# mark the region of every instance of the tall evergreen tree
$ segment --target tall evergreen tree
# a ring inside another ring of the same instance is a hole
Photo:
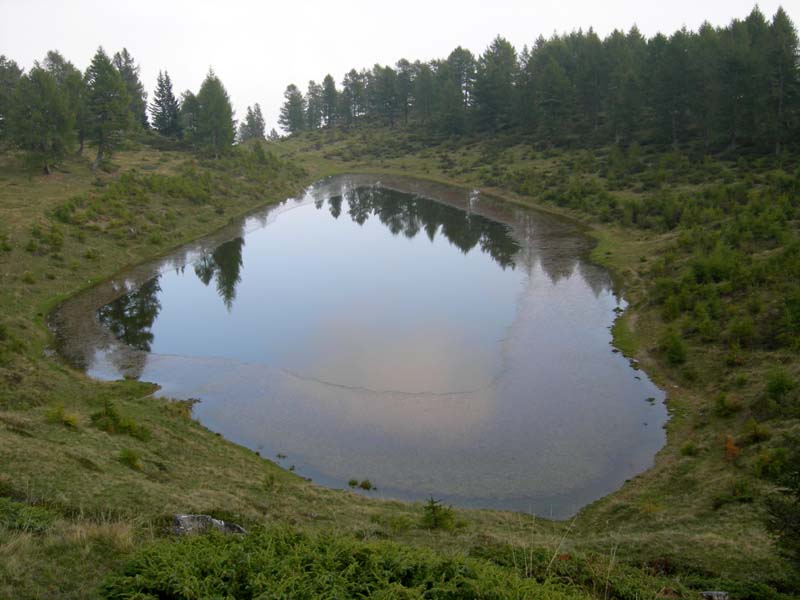
[[[328,73],[323,80],[322,107],[322,116],[325,127],[331,127],[336,123],[338,100],[338,93],[335,82],[332,76]]]
[[[286,89],[284,95],[285,101],[281,109],[278,121],[283,130],[290,134],[296,133],[304,129],[306,117],[305,112],[305,100],[301,92],[294,84],[290,84]]]
[[[94,170],[108,154],[112,152],[119,143],[128,125],[129,98],[122,78],[101,47],[94,56],[85,76],[87,87],[86,109],[87,113],[87,137],[97,146],[97,154],[92,166]]]
[[[120,74],[125,85],[129,99],[129,111],[134,123],[148,129],[149,125],[147,114],[147,94],[141,81],[139,76],[140,68],[125,47],[122,51],[114,54],[113,61],[114,65]]]
[[[774,15],[770,28],[770,35],[769,61],[770,95],[773,108],[772,132],[776,154],[780,154],[784,144],[789,140],[792,132],[797,130],[799,114],[798,113],[800,98],[800,50],[796,28],[782,7]]]
[[[228,94],[219,78],[210,69],[196,97],[197,103],[197,111],[195,135],[195,143],[203,150],[217,158],[229,150],[234,141],[235,135],[235,127],[233,119],[233,111]]]
[[[313,130],[319,128],[322,122],[323,110],[323,88],[313,80],[309,81],[307,91],[305,96],[306,116],[306,127]]]
[[[516,52],[512,44],[498,35],[478,61],[474,92],[476,108],[480,126],[485,129],[496,131],[510,127],[514,123],[515,85],[518,65]]]
[[[86,84],[83,74],[68,61],[58,51],[49,51],[43,63],[44,69],[53,76],[65,101],[79,144],[78,154],[82,153],[85,139],[87,124],[86,98],[87,94]]]
[[[244,142],[252,139],[261,140],[265,139],[265,123],[260,106],[257,102],[252,109],[248,105],[245,119],[240,123],[238,138],[239,142]]]
[[[19,68],[15,61],[8,59],[4,55],[0,55],[0,143],[5,138],[8,124],[8,114],[11,107],[15,88],[22,74],[22,69]]]
[[[177,138],[181,136],[180,109],[180,104],[173,92],[172,82],[168,73],[159,71],[156,88],[154,92],[153,101],[150,106],[153,128],[166,137]]]
[[[183,137],[197,149],[197,133],[200,109],[197,97],[193,92],[187,90],[182,95],[182,99],[180,105],[179,123]]]
[[[27,75],[23,75],[17,84],[11,107],[9,128],[13,142],[27,153],[30,164],[42,169],[45,174],[50,174],[50,167],[62,159],[71,141],[72,117],[67,101],[55,78],[49,72],[37,65]]]

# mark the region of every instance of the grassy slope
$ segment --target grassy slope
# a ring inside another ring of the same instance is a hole
[[[626,355],[637,358],[644,369],[667,392],[670,414],[667,446],[657,455],[654,468],[628,482],[622,489],[582,511],[572,534],[576,546],[612,552],[634,563],[655,565],[666,571],[682,571],[688,578],[737,587],[725,579],[743,582],[782,582],[786,576],[786,566],[777,558],[762,524],[759,499],[770,487],[753,475],[751,466],[758,448],[746,448],[738,461],[725,460],[724,438],[741,433],[746,416],[714,417],[713,398],[719,390],[728,388],[710,375],[691,382],[667,364],[656,347],[666,328],[658,309],[647,302],[648,264],[675,243],[676,233],[657,234],[598,222],[584,214],[541,202],[537,198],[485,184],[496,167],[537,172],[543,179],[556,176],[587,156],[585,152],[536,152],[524,145],[509,145],[498,152],[493,141],[451,142],[428,148],[410,136],[393,132],[363,130],[346,134],[318,132],[280,142],[275,150],[320,175],[346,171],[404,174],[480,189],[510,201],[566,215],[589,224],[589,233],[598,240],[591,259],[608,267],[622,283],[631,307],[614,326],[615,343]],[[780,362],[797,372],[798,360],[790,353],[753,353],[747,365],[750,386],[736,391],[744,400],[757,396],[764,371]],[[747,181],[753,174],[729,162],[719,162],[717,178],[692,184],[680,183],[681,191],[692,192],[719,181]],[[705,349],[700,348],[690,356],[699,373],[706,373],[718,368]],[[743,484],[756,502],[730,502],[714,508],[738,484]],[[646,194],[642,191],[627,189],[616,192],[619,196]],[[698,450],[693,456],[684,451],[687,441]],[[604,160],[604,150],[592,157],[592,161]]]
[[[185,197],[150,193],[132,210],[125,211],[125,196],[82,224],[59,223],[51,211],[76,194],[88,205],[123,173],[180,177],[194,161],[183,154],[141,149],[123,152],[114,160],[120,171],[93,177],[84,160],[71,160],[64,171],[47,177],[24,175],[14,157],[0,157],[0,243],[4,235],[8,249],[0,253],[0,322],[9,330],[0,347],[0,494],[51,507],[59,520],[43,534],[0,526],[0,597],[92,596],[101,576],[144,544],[160,536],[164,516],[177,511],[231,513],[250,524],[277,523],[368,539],[385,538],[447,552],[501,555],[505,543],[522,548],[542,547],[549,553],[598,551],[597,572],[612,568],[611,556],[676,568],[680,577],[703,572],[743,581],[782,579],[782,565],[775,560],[753,505],[735,504],[714,512],[710,508],[711,493],[732,475],[720,452],[710,449],[694,459],[680,456],[679,447],[692,433],[703,399],[688,390],[671,388],[672,374],[647,352],[660,323],[645,310],[628,316],[627,345],[641,357],[649,373],[671,390],[671,407],[677,415],[670,423],[668,447],[659,455],[655,468],[626,485],[621,491],[587,509],[573,524],[551,523],[496,511],[457,511],[461,527],[439,534],[416,527],[422,509],[418,505],[382,501],[313,486],[249,451],[229,443],[187,418],[183,408],[151,398],[151,387],[135,382],[102,383],[89,380],[45,353],[50,343],[44,317],[58,300],[130,264],[139,262],[224,225],[231,217],[284,196],[322,175],[353,170],[398,172],[475,186],[468,169],[456,174],[439,158],[416,152],[389,160],[329,156],[331,150],[361,147],[370,141],[351,137],[331,145],[313,137],[274,144],[274,151],[307,168],[304,176],[279,169],[268,178],[253,178],[230,165],[193,164],[194,173],[210,173],[213,200],[199,203]],[[628,295],[636,301],[639,257],[656,252],[666,241],[611,228],[595,228],[602,241],[596,252],[598,259],[626,276]],[[129,435],[111,435],[92,426],[90,417],[110,399],[124,416],[151,432],[146,442]],[[677,582],[643,577],[643,589],[680,588]],[[123,450],[133,451],[141,461],[136,470],[118,460]],[[450,155],[461,160],[481,150],[454,148]],[[538,169],[553,168],[559,158],[533,160]],[[530,199],[492,189],[514,202],[532,203]],[[720,435],[728,425],[714,424],[706,436]]]

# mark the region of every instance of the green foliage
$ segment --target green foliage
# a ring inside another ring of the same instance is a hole
[[[260,106],[257,102],[252,109],[248,105],[245,118],[240,125],[238,133],[238,140],[240,143],[250,140],[261,140],[265,139],[265,123]],[[258,143],[253,147],[260,148]]]
[[[688,441],[681,446],[680,450],[681,456],[693,457],[699,455],[700,451],[699,447],[694,442]]]
[[[5,498],[0,497],[0,525],[12,530],[31,533],[42,533],[50,529],[57,517],[55,513],[47,509],[18,502]]]
[[[128,101],[128,110],[130,117],[131,123],[136,126],[147,128],[149,126],[146,109],[147,109],[147,94],[141,81],[139,75],[140,69],[126,48],[123,48],[121,52],[114,53],[113,63],[123,82],[127,93]]]
[[[189,127],[185,129],[191,142],[202,151],[216,158],[229,152],[235,137],[232,106],[226,90],[219,78],[215,75],[213,71],[209,71],[196,97],[190,100],[191,108],[194,112],[191,116],[192,121]]]
[[[746,480],[736,480],[730,484],[728,488],[714,496],[712,500],[712,508],[717,511],[728,504],[745,503],[752,503],[755,497],[751,487]]]
[[[767,512],[765,520],[765,525],[774,538],[778,549],[793,565],[796,570],[800,572],[800,437],[792,436],[784,440],[785,454],[782,458],[780,469],[771,469],[770,473],[779,485],[778,490],[769,496],[765,501]]]
[[[17,84],[8,118],[11,138],[15,144],[26,152],[29,164],[48,174],[51,166],[61,161],[71,144],[70,134],[75,120],[67,104],[67,99],[60,89],[56,80],[50,73],[37,66],[21,78]]]
[[[289,530],[270,530],[241,536],[213,534],[157,543],[140,552],[105,582],[102,592],[107,599],[172,597],[177,598],[196,598],[225,597],[245,600],[251,598],[355,598],[359,597],[436,599],[477,597],[491,599],[533,597],[545,600],[584,597],[558,586],[522,578],[512,572],[476,559],[444,557],[423,549],[406,547],[387,542],[363,543],[339,536],[310,536]]]
[[[121,415],[115,405],[110,399],[104,400],[103,409],[91,415],[91,422],[97,428],[111,434],[121,434],[128,435],[142,441],[148,441],[151,436],[149,429],[142,425],[137,424],[131,419]]]
[[[785,400],[790,393],[795,389],[795,382],[785,370],[780,368],[776,368],[768,372],[766,390],[767,396],[772,400],[779,402]]]
[[[181,137],[180,108],[179,103],[173,92],[172,83],[168,72],[163,72],[159,71],[156,88],[153,101],[150,106],[153,118],[153,127],[162,135],[167,137],[176,138]]]
[[[678,334],[673,330],[669,330],[661,340],[660,347],[666,358],[669,363],[674,366],[680,365],[686,362],[687,356],[687,352],[686,345]]]
[[[294,84],[290,84],[286,89],[284,95],[285,101],[280,111],[279,122],[280,126],[288,133],[294,133],[304,130],[306,121],[305,112],[306,108],[305,101],[301,92]]]
[[[62,425],[69,428],[74,429],[78,429],[78,419],[77,415],[71,413],[67,413],[63,405],[59,403],[49,408],[46,413],[46,420],[50,423]]]
[[[119,452],[118,457],[119,462],[132,469],[137,471],[141,471],[143,467],[140,454],[130,449],[124,448]]]
[[[441,500],[430,497],[423,507],[423,513],[421,521],[421,526],[427,529],[433,529],[450,530],[454,528],[455,524],[455,514],[452,507],[444,505]]]
[[[106,156],[118,146],[128,125],[129,98],[125,83],[119,73],[103,50],[99,47],[86,73],[87,91],[86,105],[87,113],[87,137],[97,145],[97,156],[92,167],[97,168]]]

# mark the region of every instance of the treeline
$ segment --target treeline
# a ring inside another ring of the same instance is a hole
[[[179,99],[175,96],[168,71],[159,72],[153,101],[148,105],[148,95],[140,78],[140,69],[126,48],[110,57],[100,47],[83,73],[57,51],[49,51],[45,58],[26,73],[12,60],[0,54],[0,150],[11,147],[23,150],[32,166],[47,173],[70,152],[82,153],[87,141],[97,150],[92,168],[96,168],[127,138],[148,130],[206,154],[218,157],[229,149],[235,140],[236,125],[230,100],[222,81],[210,70],[197,93],[186,90]],[[239,139],[264,138],[264,119],[257,103],[254,108],[248,107],[246,117],[238,129]]]
[[[370,70],[349,70],[338,89],[333,78],[328,74],[321,85],[311,80],[304,95],[293,83],[286,90],[279,123],[288,132],[360,123],[413,124],[453,136],[470,132],[512,132],[533,136],[541,145],[649,142],[678,145],[701,142],[705,150],[748,147],[780,153],[785,144],[796,144],[800,130],[800,70],[798,66],[798,37],[794,25],[781,7],[769,22],[757,7],[746,18],[718,28],[706,23],[696,32],[681,29],[670,36],[659,34],[647,40],[635,26],[627,33],[617,30],[602,40],[592,29],[540,39],[520,52],[500,36],[478,57],[459,46],[446,59],[412,63],[402,58],[394,67],[377,65]]]

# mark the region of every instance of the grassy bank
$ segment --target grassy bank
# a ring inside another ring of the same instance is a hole
[[[103,579],[144,552],[166,557],[205,550],[165,541],[167,516],[176,512],[201,512],[234,519],[269,540],[282,540],[284,526],[304,533],[290,544],[296,556],[319,556],[332,547],[331,536],[346,540],[332,554],[368,552],[382,565],[418,561],[416,582],[442,574],[442,559],[453,558],[452,569],[473,572],[488,597],[487,581],[523,595],[619,598],[692,595],[684,586],[725,587],[749,598],[768,588],[788,591],[788,570],[775,554],[760,522],[759,495],[771,485],[753,473],[751,462],[764,447],[748,446],[735,461],[725,460],[724,436],[741,432],[746,418],[743,410],[712,417],[717,380],[691,380],[666,362],[658,342],[667,326],[647,295],[652,277],[646,267],[674,243],[675,232],[656,233],[599,221],[594,215],[549,203],[546,208],[586,221],[599,240],[594,257],[622,277],[632,309],[614,329],[621,350],[634,354],[670,395],[669,442],[652,469],[581,513],[573,523],[554,523],[501,511],[457,511],[448,528],[431,530],[422,505],[386,501],[318,487],[246,449],[231,444],[193,421],[189,405],[154,399],[151,385],[133,381],[96,383],[53,357],[45,316],[59,300],[119,271],[212,231],[256,207],[285,198],[320,176],[349,171],[399,173],[487,189],[513,202],[533,205],[541,200],[490,179],[496,162],[548,173],[581,158],[571,153],[528,156],[524,148],[512,146],[486,165],[484,144],[423,146],[408,137],[386,132],[310,136],[272,144],[265,157],[246,149],[222,161],[201,161],[187,154],[137,147],[119,153],[110,171],[92,175],[86,160],[74,158],[52,176],[29,175],[14,155],[0,156],[0,507],[0,598],[95,597]],[[762,357],[741,392],[756,394],[758,372],[773,358]],[[733,495],[731,489],[744,480],[747,494]],[[363,585],[395,585],[391,578]]]

